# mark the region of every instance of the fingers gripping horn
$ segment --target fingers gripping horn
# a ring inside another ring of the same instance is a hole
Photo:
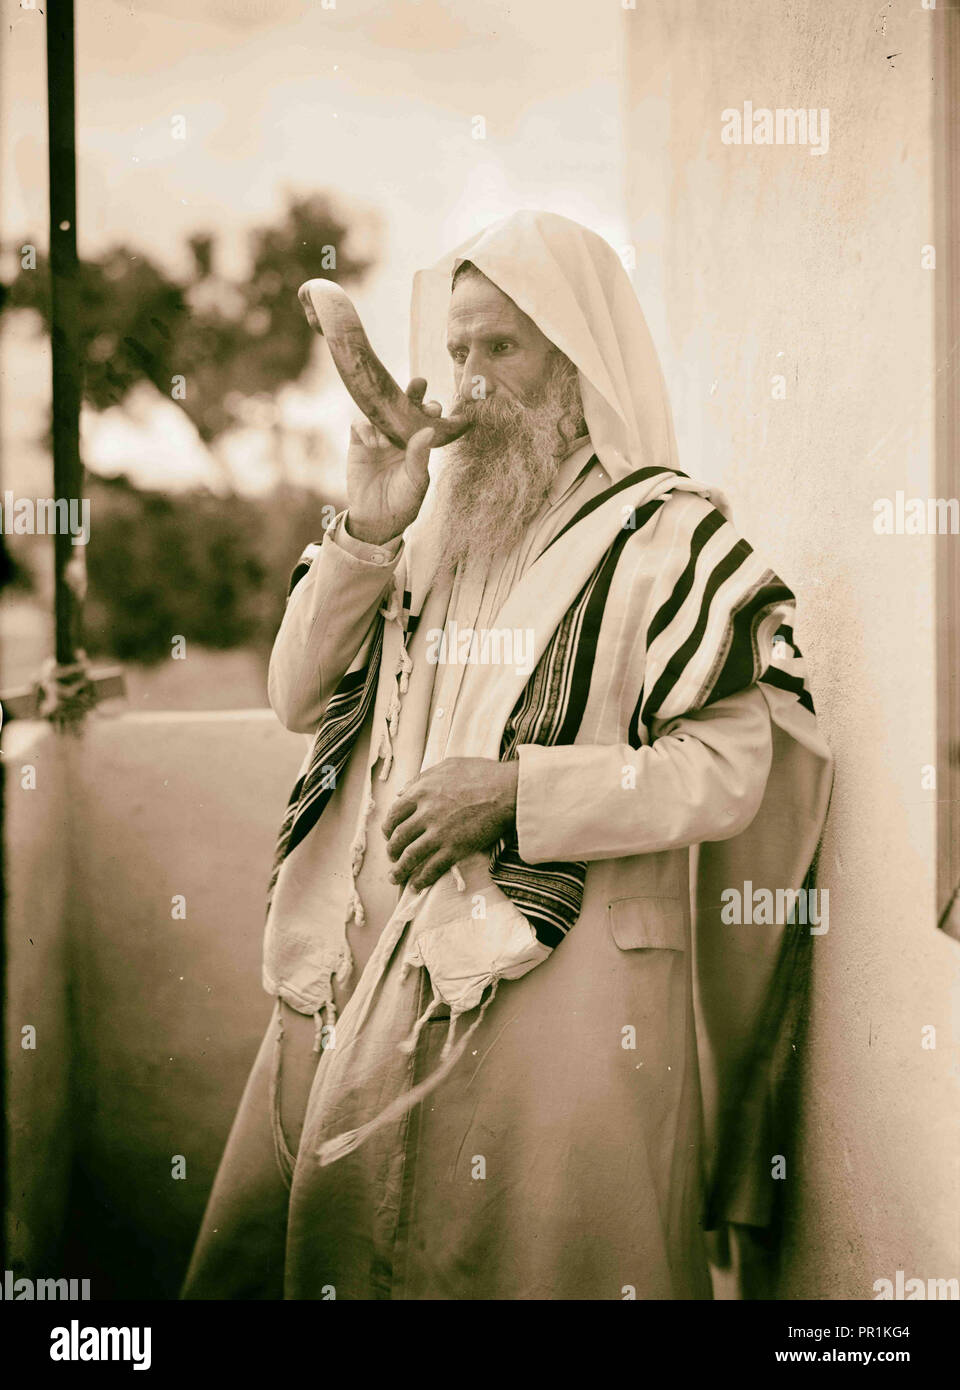
[[[352,301],[340,286],[330,280],[317,278],[305,282],[297,292],[309,323],[326,339],[336,368],[352,399],[370,422],[386,436],[395,447],[404,448],[412,436],[429,425],[434,431],[433,447],[441,447],[463,434],[472,423],[462,415],[439,418],[428,415],[403,392],[380,361],[373,350]]]

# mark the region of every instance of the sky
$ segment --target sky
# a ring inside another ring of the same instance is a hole
[[[375,268],[352,293],[375,348],[398,380],[406,382],[409,297],[413,274],[489,223],[520,207],[542,207],[583,221],[618,247],[626,241],[621,105],[625,13],[620,0],[103,0],[77,0],[78,247],[89,258],[118,243],[143,252],[175,273],[188,270],[187,237],[200,231],[216,235],[220,273],[242,276],[248,229],[280,218],[289,194],[331,193],[351,222],[376,232],[356,249],[376,254]],[[231,487],[260,493],[276,482],[275,436],[256,426],[224,436],[213,459],[178,406],[146,388],[102,415],[84,407],[80,449],[86,465],[103,474],[125,473],[142,488],[223,487],[225,461]],[[45,249],[48,217],[44,0],[0,0],[0,243],[10,249],[28,239]],[[7,322],[0,332],[0,485],[22,496],[51,495],[53,471],[44,439],[50,395],[50,345],[32,322]],[[279,402],[285,420],[314,429],[317,447],[295,452],[286,475],[329,496],[344,497],[344,458],[352,405],[318,340],[313,367]],[[18,264],[7,256],[0,271],[8,279]],[[175,118],[181,118],[186,139],[173,139]],[[485,139],[473,138],[483,117]]]
[[[612,0],[289,0],[77,0],[78,237],[81,254],[94,255],[112,242],[135,244],[172,268],[183,268],[186,236],[212,229],[222,249],[221,270],[242,273],[244,231],[280,213],[287,192],[331,191],[349,209],[373,212],[379,219],[378,267],[355,296],[372,340],[397,376],[405,370],[411,274],[474,231],[517,207],[545,207],[586,222],[617,245],[624,239],[619,92],[624,10]],[[45,241],[46,195],[43,17],[14,0],[0,0],[6,22],[0,61],[2,236],[5,243],[28,232]],[[184,117],[186,139],[173,139],[173,120]],[[474,139],[478,115],[485,123],[485,139]]]

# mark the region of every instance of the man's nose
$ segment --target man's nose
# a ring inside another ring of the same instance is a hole
[[[482,352],[478,349],[472,349],[469,353],[464,365],[460,389],[463,396],[468,399],[481,399],[494,394],[495,386],[488,373]]]

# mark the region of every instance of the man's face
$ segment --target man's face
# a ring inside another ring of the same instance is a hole
[[[458,397],[467,401],[499,396],[525,402],[536,396],[546,378],[550,364],[556,353],[551,343],[528,316],[521,311],[512,300],[486,278],[466,272],[453,288],[448,316],[447,346],[454,365],[454,376]]]
[[[472,428],[444,449],[444,467],[440,485],[445,562],[451,566],[471,559],[489,563],[496,551],[516,545],[545,500],[563,454],[585,426],[576,367],[504,293],[477,272],[465,272],[453,288],[448,319],[448,347],[453,360],[458,394],[457,410],[471,417]]]

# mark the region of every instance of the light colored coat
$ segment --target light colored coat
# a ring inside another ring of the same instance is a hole
[[[654,742],[631,749],[624,736],[639,686],[634,634],[676,533],[686,537],[710,504],[690,495],[670,498],[650,538],[619,568],[604,611],[587,709],[578,739],[571,747],[521,747],[517,818],[520,854],[529,861],[589,859],[581,917],[551,957],[521,980],[503,984],[455,1071],[427,1102],[336,1163],[321,1168],[315,1154],[322,1141],[370,1118],[387,1098],[429,1069],[446,1029],[430,1024],[412,1057],[396,1049],[428,995],[421,972],[401,971],[403,931],[383,934],[337,1027],[336,1045],[318,1065],[293,1179],[288,1232],[286,1296],[314,1299],[332,1285],[340,1298],[695,1298],[711,1296],[702,1236],[703,1218],[766,1224],[773,1202],[772,1161],[787,1139],[773,1128],[782,1004],[794,983],[783,976],[800,928],[721,925],[720,892],[727,886],[801,887],[822,830],[833,772],[829,751],[788,692],[758,685],[656,727]],[[279,638],[271,670],[271,701],[288,726],[310,730],[366,635],[398,560],[363,562],[327,538]],[[374,755],[366,729],[321,823],[303,845],[281,932],[268,933],[264,985],[307,1013],[315,1007],[318,982],[332,962],[313,955],[317,912],[341,915],[349,897],[348,849]],[[575,527],[576,545],[557,543],[517,585],[499,619],[503,627],[535,625],[538,655],[620,523],[626,494],[610,500]],[[526,679],[508,667],[469,667],[444,756],[497,756],[503,725]],[[431,760],[427,722],[429,680],[411,642],[414,668],[395,746],[398,786]],[[416,638],[445,622],[447,595],[441,584],[427,594]],[[394,660],[385,638],[384,671],[370,726],[383,719]],[[695,887],[690,878],[690,845],[700,845]],[[635,787],[624,789],[626,765],[634,769]]]

